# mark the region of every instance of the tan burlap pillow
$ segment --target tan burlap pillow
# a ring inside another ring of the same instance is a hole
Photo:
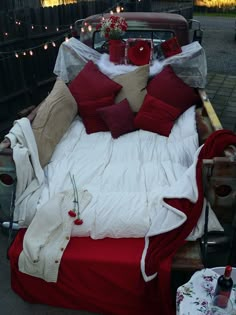
[[[77,105],[75,100],[68,88],[66,84],[61,80],[57,79],[52,90],[45,100],[41,104],[34,120],[33,119],[32,127],[35,137],[38,149],[40,163],[43,168],[49,161],[53,153],[56,146],[64,134],[67,130],[71,123],[77,113]]]
[[[116,97],[115,102],[116,103],[118,103],[124,99],[127,98],[128,101],[131,108],[132,108],[133,112],[138,112],[144,100],[145,96],[147,93],[146,88],[149,75],[149,65],[145,65],[139,67],[135,70],[126,74],[119,75],[113,78],[113,80],[123,86],[123,87]]]

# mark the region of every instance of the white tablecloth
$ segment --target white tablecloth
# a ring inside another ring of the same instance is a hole
[[[210,269],[205,269],[195,273],[187,283],[181,286],[177,289],[176,302],[176,314],[179,315],[206,315],[210,314],[209,305],[213,297],[217,281],[219,275],[214,271]],[[236,283],[234,283],[230,298],[233,303],[234,309],[234,314],[236,314]]]

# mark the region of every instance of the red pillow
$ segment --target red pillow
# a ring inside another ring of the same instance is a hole
[[[185,110],[193,105],[198,103],[200,99],[199,95],[198,95],[194,89],[186,84],[176,75],[171,66],[168,65],[148,83],[147,88],[147,92],[151,95],[175,107],[179,108],[184,111]]]
[[[113,96],[110,96],[96,100],[92,100],[86,101],[79,103],[79,111],[86,129],[87,134],[89,134],[101,131],[109,131],[108,127],[106,125],[102,119],[100,117],[97,111],[98,108],[102,108],[108,106],[110,106],[114,104],[114,100]]]
[[[68,86],[78,105],[83,101],[98,99],[112,95],[114,99],[116,95],[122,87],[121,85],[115,82],[101,72],[97,66],[92,62],[94,61],[89,61],[79,73],[73,81]]]
[[[161,43],[161,48],[165,57],[169,57],[173,56],[182,52],[181,46],[179,44],[177,37],[173,37],[168,40],[164,42]]]
[[[102,108],[97,110],[97,111],[108,127],[111,133],[113,138],[117,138],[123,134],[131,132],[135,130],[134,125],[134,115],[131,109],[127,100],[128,99],[125,99],[119,103],[112,106]]]
[[[141,129],[153,132],[168,137],[170,133],[175,121],[180,115],[182,111],[173,106],[166,103],[161,100],[155,98],[151,95],[147,94],[141,107],[140,110],[135,118],[134,123],[135,127]]]

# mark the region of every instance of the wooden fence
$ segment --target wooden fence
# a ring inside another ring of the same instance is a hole
[[[81,19],[93,14],[105,12],[118,2],[113,0],[85,1],[80,0],[77,4],[65,5],[46,8],[25,8],[14,10],[0,11],[0,139],[9,128],[16,117],[17,112],[26,107],[32,105],[37,105],[44,99],[53,86],[55,79],[53,72],[55,62],[60,44],[64,41],[66,36],[71,34],[71,27],[76,20]],[[126,11],[151,11],[150,4],[153,1],[146,0],[141,3],[132,0],[127,3]],[[160,7],[157,11],[163,11]]]
[[[55,78],[53,74],[53,69],[60,44],[64,41],[67,34],[71,34],[70,26],[77,20],[92,14],[103,12],[112,4],[112,1],[81,1],[77,4],[45,8],[25,8],[12,11],[0,11],[0,134],[0,138],[15,118],[17,112],[26,107],[33,104],[37,105],[47,94],[50,90],[54,82]]]

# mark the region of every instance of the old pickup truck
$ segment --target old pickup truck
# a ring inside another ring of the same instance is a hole
[[[9,250],[13,290],[29,303],[41,303],[59,307],[87,310],[94,313],[122,315],[174,314],[174,305],[166,300],[170,290],[170,274],[177,276],[179,285],[183,282],[182,276],[200,269],[208,265],[207,257],[209,240],[217,242],[218,236],[226,245],[229,241],[220,227],[216,234],[207,230],[212,224],[210,211],[214,213],[221,224],[235,222],[236,166],[236,136],[232,133],[224,130],[204,89],[206,72],[202,71],[197,81],[192,79],[194,67],[186,74],[187,64],[191,68],[191,62],[198,64],[205,60],[202,48],[198,46],[194,54],[188,54],[184,47],[190,45],[189,24],[182,16],[168,13],[128,13],[119,13],[127,22],[128,28],[123,38],[124,42],[130,38],[147,40],[153,42],[153,59],[150,63],[150,68],[157,61],[162,69],[173,67],[171,74],[179,83],[183,68],[185,74],[182,78],[194,85],[193,87],[180,83],[184,90],[191,88],[191,92],[199,96],[194,110],[199,150],[201,148],[196,172],[198,180],[193,190],[197,189],[197,199],[193,202],[186,197],[184,191],[182,197],[175,199],[169,198],[169,207],[185,211],[188,218],[185,224],[167,232],[137,237],[132,223],[128,229],[131,232],[123,237],[111,237],[117,228],[112,228],[107,237],[91,237],[100,218],[97,214],[90,232],[85,232],[83,236],[63,234],[65,230],[60,231],[63,221],[54,231],[59,232],[57,241],[62,234],[68,244],[59,246],[60,255],[51,257],[50,251],[41,259],[39,255],[34,261],[23,252],[30,247],[31,237],[36,237],[33,242],[40,243],[45,235],[49,235],[45,244],[39,243],[38,253],[54,239],[45,228],[50,221],[52,225],[61,217],[46,219],[36,222],[39,210],[28,227],[23,224]],[[97,163],[101,163],[91,176],[91,182],[97,183],[87,189],[96,195],[96,184],[101,183],[101,191],[106,187],[112,190],[113,195],[126,186],[132,176],[131,170],[140,170],[139,176],[136,173],[134,182],[141,185],[142,172],[146,170],[146,165],[136,164],[136,160],[141,161],[152,144],[145,145],[141,137],[151,142],[150,137],[160,137],[153,132],[137,130],[115,139],[111,137],[108,131],[95,133],[80,131],[73,131],[77,123],[82,130],[87,121],[77,117],[66,133],[61,135],[56,151],[44,168],[46,186],[40,200],[53,192],[44,193],[52,185],[49,176],[64,173],[64,169],[70,166],[70,172],[76,172],[72,167],[83,165],[81,172],[72,183],[75,189],[85,175],[93,170]],[[67,82],[71,92],[74,80],[82,77],[80,83],[81,93],[88,96],[99,90],[96,86],[103,80],[99,71],[99,79],[90,76],[86,79],[86,67],[93,67],[90,56],[96,56],[98,60],[109,51],[106,40],[100,36],[97,26],[101,22],[102,15],[95,15],[75,23],[80,39],[73,39],[62,44],[58,64],[63,66],[62,70],[58,65],[56,69],[58,76],[68,70],[69,76]],[[9,196],[8,208],[10,208],[14,222],[15,185],[19,184],[15,170],[16,156],[11,154],[16,149],[10,140],[12,136],[7,136],[0,146],[0,197]],[[35,132],[36,124],[41,132],[41,139],[58,129],[58,120],[63,125],[63,111],[50,116],[54,92],[49,94],[48,98],[27,116]],[[45,277],[36,276],[40,269],[40,262],[46,260],[46,256],[52,258],[51,267],[60,265],[56,281],[51,282]],[[165,58],[160,49],[162,43],[175,37],[183,50],[183,54]],[[188,231],[189,226],[195,225],[201,213],[203,217],[202,233],[196,240],[184,241],[193,228]],[[123,160],[112,166],[112,171],[109,176],[111,182],[110,187],[102,176],[111,167],[110,162],[117,160],[121,149],[115,146],[127,140]],[[145,181],[147,186],[155,180],[154,171],[157,160]],[[96,95],[91,106],[89,118],[94,119],[96,113],[90,113],[100,100]],[[121,218],[123,227],[137,215],[136,213]],[[77,145],[77,135],[80,148],[74,163],[71,155]],[[111,199],[107,194],[108,202],[105,207],[107,209],[120,202]],[[57,158],[61,149],[63,158],[68,155],[65,167]],[[110,142],[109,157],[103,157],[106,141]],[[124,89],[136,79],[121,78],[120,83],[125,82]],[[162,135],[161,142],[166,141],[166,146],[174,147],[175,140],[168,144],[168,137]],[[90,219],[86,219],[82,211],[79,223],[85,226]],[[113,187],[122,173],[125,180],[120,182],[121,188]],[[28,263],[32,263],[32,271],[21,272]],[[37,122],[46,112],[48,116],[42,125]],[[1,215],[6,220],[8,216],[8,209],[4,208]],[[23,268],[19,261],[25,255],[28,257]],[[179,129],[189,124],[183,119],[184,126],[176,119]],[[137,193],[131,189],[134,197],[139,199],[143,192]],[[78,46],[88,53],[84,55],[78,54]],[[139,140],[137,147],[132,148],[136,135]],[[154,192],[156,187],[146,186],[146,191]],[[107,217],[102,225],[111,224],[111,218]],[[166,79],[162,89],[173,84]],[[127,88],[127,98],[136,87]],[[151,151],[149,163],[153,163],[154,151]],[[116,224],[119,220],[120,207],[116,212]],[[79,115],[83,116],[84,107],[79,107]],[[65,140],[71,133],[72,137],[66,146]],[[149,92],[148,84],[153,78],[149,78],[145,86]],[[38,150],[43,154],[44,148],[38,145]],[[122,191],[122,198],[131,191]],[[126,168],[123,174],[123,168],[126,162],[130,162]],[[133,207],[131,198],[127,209]],[[173,73],[174,68],[180,76],[179,78]],[[167,94],[174,94],[171,87]],[[131,64],[115,66],[130,67]],[[141,66],[131,71],[140,71]],[[182,210],[176,206],[181,202]],[[180,88],[178,97],[183,96]],[[45,126],[51,122],[51,129]],[[156,141],[155,150],[160,146]],[[97,75],[97,67],[92,74]],[[86,51],[84,44],[91,49]],[[169,173],[170,166],[164,172]],[[143,144],[145,151],[140,151]],[[172,285],[173,294],[176,286]],[[115,126],[120,119],[118,115]],[[137,210],[140,203],[136,202]],[[69,215],[74,216],[70,209]],[[68,145],[74,143],[73,148]],[[54,184],[58,184],[54,177]],[[155,126],[161,123],[156,121]],[[64,181],[69,181],[65,176]]]

